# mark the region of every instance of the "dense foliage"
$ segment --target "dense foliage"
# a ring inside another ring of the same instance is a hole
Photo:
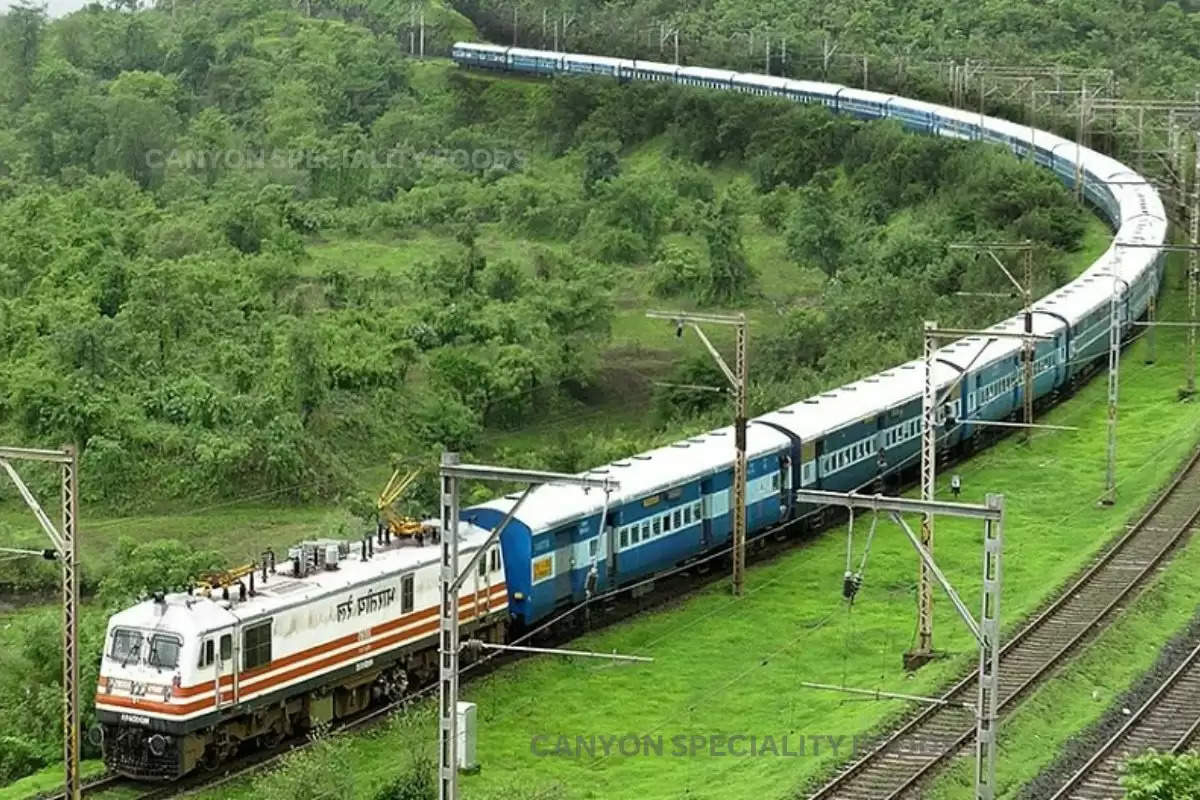
[[[635,370],[610,339],[617,314],[655,299],[684,306],[748,307],[755,310],[753,410],[763,410],[903,360],[915,353],[919,319],[931,315],[948,324],[999,315],[1011,301],[952,302],[953,292],[1004,286],[994,270],[946,252],[951,240],[1030,238],[1038,243],[1039,281],[1045,287],[1063,278],[1062,252],[1078,247],[1084,216],[1052,177],[999,151],[909,136],[894,125],[865,125],[818,108],[669,87],[580,80],[504,81],[407,59],[397,43],[406,23],[383,5],[221,0],[160,10],[94,6],[56,21],[21,5],[0,19],[0,377],[0,439],[46,445],[72,440],[82,446],[86,500],[125,508],[176,498],[338,496],[358,488],[355,469],[394,456],[431,461],[442,446],[471,451],[499,432],[588,413],[598,388],[637,395],[623,380]],[[0,662],[0,779],[16,777],[54,759],[59,747],[57,634],[53,615],[28,615]],[[686,429],[725,421],[719,396],[667,389],[653,397],[653,423],[628,433],[557,433],[492,449],[497,461],[573,472],[622,456]],[[221,560],[179,542],[120,543],[108,573],[86,576],[98,602],[84,626],[83,653],[100,652],[104,612],[150,590],[177,586]],[[657,367],[678,383],[719,385],[709,360]],[[0,582],[21,589],[54,581],[53,564],[29,570],[12,562]],[[444,45],[459,21],[443,9],[434,31]],[[411,494],[414,512],[435,503],[430,483]],[[407,797],[424,787],[399,783],[381,791]],[[95,661],[87,661],[82,685],[95,685]],[[336,763],[337,746],[316,748]]]
[[[765,337],[762,402],[900,360],[912,350],[916,315],[976,275],[943,249],[952,237],[1028,236],[1054,249],[1075,247],[1082,223],[1053,179],[1009,157],[832,116],[823,109],[663,87],[562,80],[546,84],[508,83],[406,61],[392,37],[332,15],[314,19],[264,0],[231,1],[164,12],[92,7],[54,22],[23,6],[4,17],[6,111],[0,123],[0,432],[20,442],[75,441],[83,447],[89,497],[127,506],[153,498],[255,492],[333,496],[353,485],[352,466],[382,453],[432,453],[442,446],[470,450],[487,429],[508,428],[583,399],[602,372],[615,301],[630,282],[687,302],[725,304],[763,295],[744,239],[748,224],[783,238],[796,270],[819,268],[829,276],[824,298],[770,297],[783,317],[783,337]],[[368,268],[314,259],[311,248],[326,238],[401,242],[433,234],[439,245],[431,254]],[[481,243],[484,235],[523,242],[519,251],[498,257]],[[745,178],[716,181],[703,167],[735,164]],[[631,169],[629,155],[646,145],[661,149]]]
[[[1130,760],[1124,766],[1125,774],[1120,778],[1126,800],[1183,800],[1200,796],[1200,756],[1193,752],[1175,755],[1158,753],[1153,750]]]

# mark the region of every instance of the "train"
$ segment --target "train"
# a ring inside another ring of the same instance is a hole
[[[216,767],[244,745],[261,745],[351,715],[436,673],[438,548],[433,541],[394,540],[381,530],[359,542],[314,541],[298,544],[278,568],[272,554],[249,572],[200,592],[158,593],[112,616],[107,628],[95,703],[105,760],[109,770],[140,780],[172,780],[201,767]],[[1053,171],[1067,186],[1076,187],[1116,233],[1110,248],[1078,277],[1034,303],[1030,317],[1013,316],[988,330],[1039,334],[1032,352],[1034,401],[1045,407],[1076,388],[1108,353],[1113,321],[1125,337],[1162,282],[1167,222],[1160,196],[1136,171],[1101,153],[1043,131],[980,114],[842,85],[638,60],[460,42],[451,53],[459,67],[543,77],[570,75],[612,80],[669,82],[706,91],[731,91],[815,104],[865,120],[894,118],[909,131],[997,145]],[[547,484],[532,490],[461,590],[458,610],[466,635],[498,642],[531,630],[591,597],[612,593],[653,591],[655,577],[727,549],[731,537],[734,429],[726,426],[589,470],[616,478],[620,488],[610,493]],[[746,514],[748,535],[811,524],[821,513],[796,501],[797,488],[851,491],[898,476],[919,457],[925,361],[918,359],[750,419],[747,432]],[[936,350],[932,381],[943,401],[936,410],[940,452],[969,451],[990,437],[985,423],[1011,418],[1023,409],[1023,343],[983,334],[948,343]],[[460,550],[472,554],[514,509],[517,494],[461,511]]]

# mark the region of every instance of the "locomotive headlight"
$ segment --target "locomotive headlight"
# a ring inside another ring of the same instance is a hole
[[[163,756],[167,751],[169,743],[169,738],[159,734],[155,734],[147,738],[147,744],[148,748],[153,755],[159,757]]]
[[[521,601],[525,599],[525,595],[521,592],[514,592],[513,599],[517,601]]]

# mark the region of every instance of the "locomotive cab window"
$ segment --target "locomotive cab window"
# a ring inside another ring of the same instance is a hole
[[[272,620],[267,620],[248,627],[243,632],[243,668],[249,670],[267,664],[271,661],[272,627]]]
[[[109,655],[123,664],[136,661],[139,657],[143,640],[142,633],[126,629],[116,629],[113,634],[113,642]]]
[[[219,651],[221,662],[229,661],[232,657],[232,634],[225,634],[221,636]]]
[[[401,613],[409,613],[413,611],[414,605],[414,577],[411,573],[403,576],[401,580]]]
[[[150,640],[150,646],[146,663],[157,668],[173,669],[178,666],[180,650],[183,644],[179,637],[172,635],[154,634]]]
[[[499,571],[500,567],[500,552],[499,548],[492,548],[490,555],[490,570],[493,572]]]
[[[215,655],[215,645],[212,639],[208,639],[201,644],[197,668],[204,668],[212,665]]]
[[[485,577],[487,573],[487,558],[481,557],[478,563],[478,573],[480,577]]]

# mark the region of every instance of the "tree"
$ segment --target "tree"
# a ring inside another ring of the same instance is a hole
[[[620,166],[617,154],[618,145],[611,142],[591,141],[582,146],[583,164],[583,186],[585,197],[595,197],[597,184],[610,181],[620,173]]]
[[[135,71],[122,73],[109,87],[105,108],[107,135],[100,147],[101,166],[116,168],[134,178],[142,187],[150,186],[155,175],[159,173],[171,154],[170,149],[179,122],[176,107],[178,88],[174,80],[157,73]]]
[[[6,65],[10,83],[10,104],[18,109],[28,101],[32,90],[34,73],[38,60],[46,23],[46,6],[35,5],[27,0],[21,0],[16,4],[11,6],[0,20],[0,52]]]
[[[838,272],[846,245],[844,222],[837,209],[831,192],[812,187],[805,187],[797,192],[797,202],[786,231],[786,240],[789,254],[795,261],[813,263],[831,277]]]
[[[317,324],[308,318],[302,318],[295,322],[288,336],[287,345],[294,397],[303,423],[307,424],[311,416],[323,403],[328,395],[329,379],[323,344]]]
[[[740,218],[737,211],[737,201],[727,189],[711,208],[706,221],[704,235],[708,247],[709,267],[708,278],[701,291],[701,299],[708,303],[728,302],[742,295],[748,288],[753,278],[753,273],[746,259],[743,247]]]
[[[1200,795],[1200,756],[1193,752],[1175,755],[1159,753],[1152,749],[1145,754],[1129,760],[1125,765],[1125,772],[1120,781],[1125,791],[1125,800],[1190,800]]]

